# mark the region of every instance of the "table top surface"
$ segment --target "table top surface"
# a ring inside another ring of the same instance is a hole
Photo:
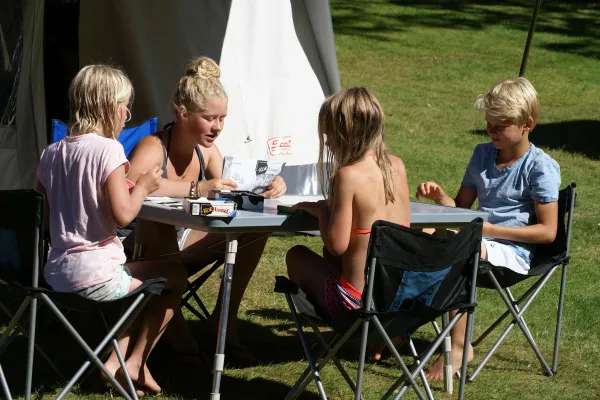
[[[182,226],[202,231],[227,233],[232,232],[266,231],[281,232],[307,231],[318,230],[318,223],[316,218],[306,215],[277,213],[277,205],[287,205],[294,204],[300,201],[315,201],[323,197],[315,196],[284,196],[278,199],[266,199],[263,212],[255,211],[238,210],[237,216],[233,218],[217,218],[194,216],[189,215],[181,210],[181,199],[155,198],[145,201],[137,218],[155,221],[177,226]],[[479,217],[487,221],[487,216],[485,212],[418,202],[411,202],[411,227],[418,227],[458,227],[463,226]]]

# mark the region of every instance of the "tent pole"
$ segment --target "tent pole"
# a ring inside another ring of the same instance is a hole
[[[529,30],[524,51],[521,64],[519,73],[519,77],[524,76],[525,69],[527,62],[531,44],[533,36],[535,29],[537,19],[542,0],[536,0],[536,1],[530,23]]]

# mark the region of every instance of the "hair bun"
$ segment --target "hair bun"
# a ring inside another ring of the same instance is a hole
[[[201,57],[196,59],[189,64],[186,69],[186,75],[192,77],[196,76],[202,79],[212,79],[210,78],[219,79],[220,77],[220,69],[216,62],[211,59],[207,57]]]

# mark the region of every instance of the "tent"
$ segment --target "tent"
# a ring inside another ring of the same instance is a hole
[[[217,144],[223,155],[283,161],[287,164],[283,174],[291,194],[317,194],[316,162],[318,157],[318,141],[316,130],[318,109],[324,97],[340,89],[329,3],[322,0],[256,1],[232,0],[3,0],[0,10],[0,57],[2,61],[0,93],[0,189],[33,187],[38,158],[48,141],[51,118],[66,118],[66,96],[68,83],[79,67],[91,63],[106,62],[122,67],[132,80],[136,93],[133,108],[133,124],[155,115],[159,117],[159,125],[172,121],[169,104],[171,93],[189,61],[197,56],[206,55],[216,60],[222,68],[222,80],[229,96],[228,117]],[[22,36],[15,27],[19,16],[22,20]]]

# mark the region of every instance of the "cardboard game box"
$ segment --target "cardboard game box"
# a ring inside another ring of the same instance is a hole
[[[183,210],[190,215],[206,217],[229,218],[236,216],[237,209],[237,205],[235,202],[227,200],[213,200],[203,197],[197,198],[185,197],[183,201]]]

